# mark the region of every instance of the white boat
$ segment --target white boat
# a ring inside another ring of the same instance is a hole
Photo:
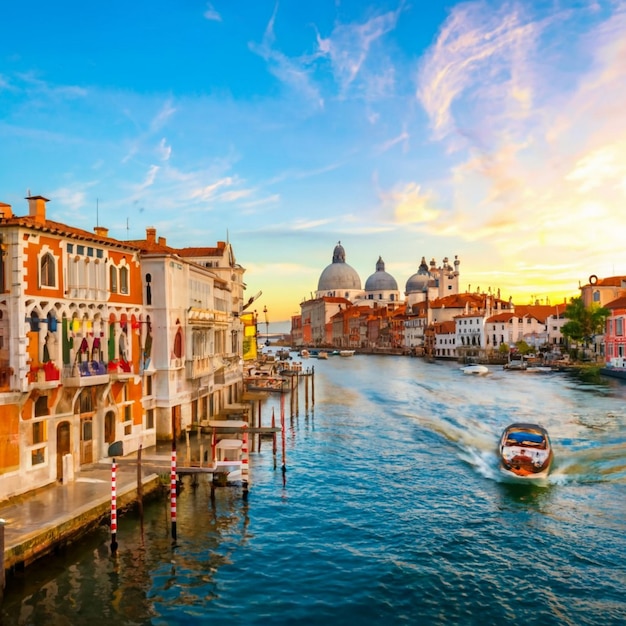
[[[345,349],[347,350],[341,350],[339,351],[339,355],[342,357],[350,357],[354,355],[355,353],[355,351],[353,350],[349,350]]]
[[[489,373],[489,369],[485,366],[480,364],[471,364],[465,366],[461,368],[464,374],[485,375]]]
[[[319,353],[318,351],[317,358],[320,359],[328,359],[328,353],[325,351],[320,351]]]
[[[538,373],[543,374],[548,373],[552,373],[553,369],[549,366],[533,365],[529,365],[526,369],[527,374],[528,373]]]
[[[547,430],[541,425],[529,423],[513,423],[504,430],[501,436],[499,445],[500,467],[501,472],[510,480],[517,482],[531,482],[538,483],[545,482],[550,472],[553,459],[553,451]]]
[[[308,350],[306,349],[302,349],[300,352],[301,359],[302,358],[309,358],[310,354]]]

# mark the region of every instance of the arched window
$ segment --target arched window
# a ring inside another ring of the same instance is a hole
[[[176,334],[174,342],[174,354],[176,358],[182,358],[182,330],[179,328]]]
[[[117,268],[112,265],[109,268],[109,287],[111,293],[117,293],[118,289],[117,277]]]
[[[129,294],[129,272],[126,266],[121,267],[119,272],[120,278],[120,293],[125,294]]]
[[[41,257],[40,266],[40,282],[41,286],[54,287],[56,286],[55,260],[52,254],[48,252]]]
[[[147,272],[146,277],[146,302],[147,306],[152,304],[151,299],[151,274]]]

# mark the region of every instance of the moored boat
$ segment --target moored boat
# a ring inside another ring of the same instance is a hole
[[[553,459],[553,451],[547,430],[542,426],[538,424],[520,422],[511,424],[505,428],[501,436],[499,446],[500,468],[503,474],[516,482],[523,481],[539,482],[546,479],[550,472]]]
[[[489,368],[483,365],[479,364],[471,364],[465,366],[461,368],[464,374],[484,375],[489,373]]]
[[[354,355],[356,351],[352,350],[346,349],[345,350],[341,350],[339,351],[339,355],[342,357],[350,357]]]

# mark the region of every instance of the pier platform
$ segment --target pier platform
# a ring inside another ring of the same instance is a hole
[[[66,484],[57,483],[10,499],[0,503],[0,518],[4,523],[4,570],[21,569],[66,543],[70,543],[94,528],[101,520],[110,518],[111,506],[111,463],[97,463],[81,468],[73,481]],[[138,480],[136,463],[121,463],[116,468],[116,500],[119,511],[136,501]],[[143,496],[149,495],[163,486],[158,474],[146,469],[141,478]]]

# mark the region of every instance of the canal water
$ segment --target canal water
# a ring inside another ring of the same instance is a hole
[[[567,375],[507,372],[496,366],[487,377],[464,376],[457,364],[428,363],[410,357],[359,356],[304,361],[315,368],[315,405],[307,407],[301,382],[297,415],[286,402],[285,474],[282,470],[281,439],[276,460],[270,442],[264,441],[260,452],[251,455],[252,484],[247,500],[237,487],[218,488],[213,499],[207,481],[193,488],[186,478],[178,503],[177,542],[171,541],[168,502],[164,500],[147,505],[142,524],[136,516],[125,515],[119,521],[117,556],[111,557],[107,528],[8,582],[0,617],[1,624],[338,624],[437,624],[614,625],[626,623],[626,383],[613,380],[582,381]],[[508,485],[499,478],[495,449],[501,430],[512,421],[539,421],[549,429],[557,457],[549,486],[542,488]],[[280,418],[279,399],[272,397],[263,407],[263,419]]]

